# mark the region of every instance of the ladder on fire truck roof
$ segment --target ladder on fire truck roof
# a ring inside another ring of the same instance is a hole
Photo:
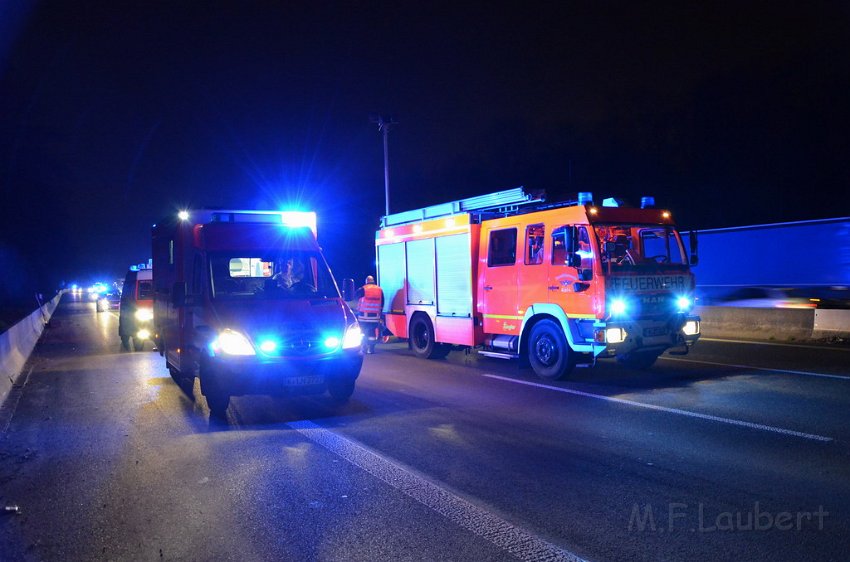
[[[526,191],[524,187],[516,188],[431,206],[413,210],[392,214],[382,217],[381,228],[411,223],[462,213],[473,212],[488,212],[507,215],[517,213],[522,206],[541,203],[545,201],[545,192],[541,191],[533,192]]]

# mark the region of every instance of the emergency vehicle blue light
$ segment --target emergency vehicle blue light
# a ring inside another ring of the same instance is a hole
[[[330,336],[324,340],[324,344],[326,348],[332,349],[336,349],[340,344],[340,339],[334,336]]]
[[[179,219],[184,221],[189,219],[189,214],[186,210],[183,210],[179,211],[178,216]]]
[[[684,312],[688,311],[691,307],[692,303],[691,299],[685,296],[682,296],[677,298],[676,302],[677,308],[679,312]]]
[[[593,205],[593,196],[592,192],[578,192],[578,204],[580,205],[589,204]]]
[[[655,200],[653,196],[643,196],[641,199],[641,208],[651,208],[655,206]]]
[[[317,232],[317,221],[315,212],[307,211],[284,211],[280,212],[282,225],[293,228],[302,227],[309,227],[315,236]]]
[[[617,298],[611,301],[610,306],[610,311],[612,315],[617,316],[625,314],[627,308],[627,304],[625,300]]]
[[[259,346],[260,350],[266,353],[272,353],[276,351],[278,347],[278,343],[275,340],[267,339],[260,342]]]
[[[620,201],[615,198],[611,197],[603,200],[602,206],[605,207],[619,207],[620,205]]]

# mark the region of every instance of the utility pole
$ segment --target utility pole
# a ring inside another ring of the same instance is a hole
[[[377,124],[379,130],[383,136],[384,164],[385,196],[385,215],[390,215],[389,183],[388,148],[388,134],[390,127],[398,124],[394,117],[386,117],[374,114],[370,116],[370,121]]]

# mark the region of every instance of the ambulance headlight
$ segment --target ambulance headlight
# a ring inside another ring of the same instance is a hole
[[[621,298],[615,298],[610,303],[610,311],[613,316],[619,316],[625,314],[627,310],[627,304],[625,300]]]
[[[676,299],[676,307],[678,312],[687,312],[691,309],[692,305],[692,301],[689,297],[685,296],[681,296]]]
[[[343,349],[351,349],[360,347],[362,342],[363,334],[358,324],[354,324],[347,327],[342,344]]]
[[[620,328],[608,328],[605,333],[606,335],[606,342],[612,344],[617,343],[621,343],[626,340],[627,333],[624,329]]]
[[[692,336],[696,335],[700,333],[700,322],[697,320],[688,320],[683,327],[682,330],[683,333],[688,336]]]
[[[136,311],[135,316],[136,320],[143,322],[150,321],[153,319],[153,311],[148,308],[141,308]]]
[[[218,337],[214,340],[210,346],[215,353],[222,353],[227,355],[242,356],[248,356],[256,354],[253,347],[245,335],[229,329],[221,332]]]

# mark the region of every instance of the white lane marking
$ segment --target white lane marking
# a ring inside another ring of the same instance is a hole
[[[850,376],[821,373],[783,369],[764,368],[744,365],[722,363],[699,360],[686,359],[662,356],[658,358],[668,361],[676,361],[710,365],[762,371],[800,375],[807,376],[846,380],[850,380]]]
[[[345,438],[308,420],[288,422],[288,426],[347,461],[369,473],[443,516],[459,526],[485,539],[521,560],[534,561],[559,561],[584,562],[580,557],[532,534],[467,501],[403,467],[351,439]]]
[[[698,341],[706,341],[732,343],[748,344],[768,346],[790,347],[810,349],[846,352],[850,352],[850,347],[843,347],[826,345],[817,345],[797,344],[773,342],[769,342],[745,340],[728,339],[720,338],[710,338],[701,336]]]
[[[824,442],[831,442],[833,438],[755,423],[716,416],[639,402],[608,396],[594,394],[568,388],[558,387],[489,374],[483,374],[484,377],[535,387],[591,398],[632,406],[701,419],[786,435]]]

